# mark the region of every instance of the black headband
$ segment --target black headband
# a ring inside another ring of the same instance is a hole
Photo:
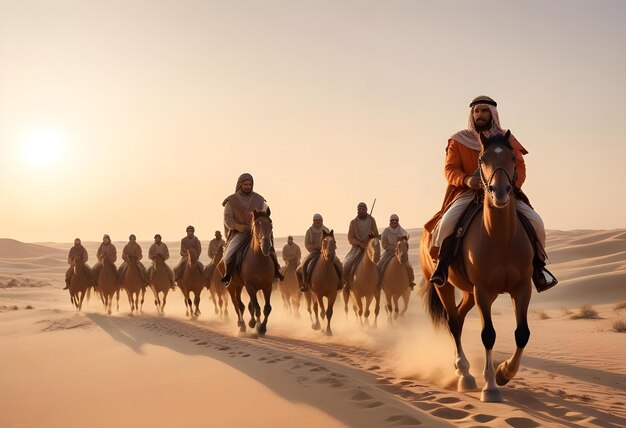
[[[471,102],[469,106],[470,108],[476,105],[481,104],[491,105],[492,106],[497,107],[497,103],[494,100],[482,98],[477,98],[479,99],[475,99]]]

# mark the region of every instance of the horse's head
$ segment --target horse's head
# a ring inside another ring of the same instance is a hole
[[[191,248],[187,248],[187,263],[191,266],[192,266],[196,265],[198,260],[199,256],[195,249]]]
[[[84,263],[84,262],[81,256],[74,256],[72,260],[74,269],[74,273],[77,273],[80,268]]]
[[[270,216],[271,212],[268,206],[267,211],[261,211],[253,210],[252,227],[251,227],[253,238],[257,243],[259,245],[264,256],[269,256],[272,245],[271,241],[273,228]]]
[[[479,157],[479,168],[481,184],[485,192],[485,197],[489,199],[489,204],[497,208],[505,208],[509,203],[511,194],[517,179],[516,160],[514,151],[508,140],[510,135],[510,130],[503,135],[499,135],[486,139],[481,133],[481,141],[483,149]]]
[[[373,233],[370,233],[367,245],[366,252],[368,257],[372,262],[377,263],[380,259],[381,246],[380,245],[380,236]]]
[[[395,255],[399,262],[404,264],[404,263],[408,262],[409,238],[408,236],[401,236],[403,237],[398,237],[395,251]]]
[[[323,230],[322,236],[321,247],[321,253],[325,260],[330,260],[334,259],[336,251],[337,245],[336,247],[336,242],[334,236],[334,232],[332,229],[328,234]]]

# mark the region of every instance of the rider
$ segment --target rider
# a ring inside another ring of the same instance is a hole
[[[164,261],[168,260],[170,256],[168,248],[166,244],[162,242],[162,238],[160,234],[156,234],[154,237],[154,243],[150,246],[149,251],[149,259],[153,261],[153,266],[148,267],[148,277],[151,282],[155,269],[154,265],[158,256]],[[174,288],[174,279],[172,269],[166,264],[164,264],[168,277],[170,281],[170,287]]]
[[[223,260],[225,267],[225,274],[221,281],[226,287],[230,283],[235,267],[235,257],[237,253],[247,241],[250,236],[251,230],[251,221],[254,210],[261,211],[266,211],[267,207],[265,199],[260,195],[253,191],[254,181],[251,174],[245,173],[238,178],[236,186],[236,192],[228,197],[223,201],[224,211],[224,223],[227,242]],[[272,247],[270,253],[275,269],[275,277],[282,281],[284,278],[280,272],[280,268],[273,245],[273,237],[272,240]]]
[[[215,238],[209,242],[208,250],[209,264],[207,265],[207,269],[206,278],[210,279],[216,266],[212,262],[220,247],[225,247],[226,241],[223,239],[220,231],[215,231]]]
[[[81,241],[78,237],[74,241],[74,246],[70,249],[67,262],[70,266],[66,272],[65,277],[65,281],[66,285],[63,290],[69,289],[70,282],[73,275],[73,271],[76,258],[81,258],[83,263],[88,261],[88,254],[86,249],[82,246]],[[89,277],[91,277],[91,273],[87,272]]]
[[[379,234],[375,220],[371,215],[367,213],[367,207],[364,202],[360,202],[357,207],[357,215],[350,223],[348,235],[348,240],[352,247],[344,259],[343,274],[343,279],[345,287],[349,289],[351,285],[351,278],[353,274],[353,268],[356,268],[367,246],[370,236],[374,235],[378,236]]]
[[[391,214],[389,222],[389,227],[385,228],[381,237],[381,244],[384,251],[378,264],[378,266],[381,277],[389,262],[395,255],[396,244],[397,244],[399,238],[407,237],[408,233],[399,225],[399,217],[395,214]],[[414,278],[414,269],[408,261],[403,264],[407,272],[409,280],[409,286],[413,289],[415,285]]]
[[[284,275],[284,272],[289,264],[294,263],[297,267],[300,263],[301,257],[301,250],[299,246],[294,243],[293,236],[289,235],[287,243],[283,248],[282,253],[282,257],[286,264],[282,269],[281,273]]]
[[[450,137],[446,151],[446,158],[444,170],[448,185],[442,208],[424,227],[428,231],[432,231],[431,257],[438,258],[436,269],[430,279],[431,283],[442,286],[447,279],[449,265],[454,252],[455,240],[455,226],[466,209],[474,198],[474,191],[481,188],[479,176],[475,174],[478,167],[478,158],[482,148],[479,136],[481,132],[486,138],[505,133],[500,125],[497,104],[491,97],[479,96],[471,102],[467,128]],[[546,254],[544,250],[546,236],[543,222],[538,214],[521,199],[516,199],[516,208],[531,223],[540,244],[534,246],[533,272],[532,279],[538,291],[542,292],[556,285],[558,281],[545,267]],[[517,174],[516,191],[520,189],[526,177],[526,169],[523,156],[529,152],[510,134],[509,141],[515,153]]]
[[[98,262],[93,266],[94,278],[96,282],[97,282],[103,262],[106,257],[111,263],[115,263],[117,256],[116,247],[112,243],[109,235],[104,233],[103,237],[103,241],[98,248],[96,258],[97,256]]]
[[[181,259],[177,265],[174,269],[175,279],[176,282],[179,283],[183,275],[188,255],[188,250],[195,250],[197,255],[200,256],[201,252],[201,244],[198,238],[194,235],[195,231],[194,226],[190,225],[186,229],[187,235],[181,239],[181,246],[180,251]],[[200,264],[199,260],[198,262],[199,266]]]
[[[304,260],[296,270],[300,291],[305,292],[308,287],[308,280],[309,263],[311,263],[313,259],[320,256],[323,236],[323,232],[328,233],[330,232],[328,228],[323,225],[323,218],[321,214],[316,213],[313,217],[313,225],[306,231],[305,238],[305,247],[309,253]],[[335,269],[339,278],[339,290],[342,286],[342,265],[336,254],[334,260]]]
[[[123,250],[122,256],[123,262],[118,269],[118,276],[120,280],[124,278],[125,273],[131,258],[134,258],[136,262],[139,269],[142,280],[144,285],[148,285],[147,274],[145,266],[139,261],[143,258],[142,249],[136,241],[136,236],[132,233],[129,237],[129,242],[125,246]]]

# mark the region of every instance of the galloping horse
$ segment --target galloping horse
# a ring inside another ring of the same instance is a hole
[[[265,335],[267,328],[267,321],[272,309],[270,302],[274,272],[274,265],[270,256],[272,232],[273,228],[269,208],[265,211],[254,210],[251,220],[251,242],[246,246],[245,253],[240,269],[233,274],[231,282],[228,288],[238,319],[237,323],[241,333],[247,331],[243,317],[245,306],[241,299],[241,293],[244,285],[249,295],[250,299],[248,307],[251,317],[248,326],[253,329],[258,323],[257,329],[258,335]],[[257,296],[259,290],[263,292],[265,304],[263,309],[264,319],[260,321],[260,307]],[[218,268],[223,276],[224,273],[224,264],[220,263]]]
[[[377,265],[380,258],[380,236],[371,234],[367,243],[365,253],[354,272],[351,289],[355,302],[353,309],[362,325],[369,326],[370,304],[375,299],[375,307],[374,312],[375,316],[373,326],[377,327],[377,319],[380,309],[380,299],[381,291],[379,287],[379,275]],[[347,308],[348,301],[343,294]],[[365,299],[365,304],[362,303]]]
[[[186,307],[186,316],[196,318],[201,314],[199,307],[201,291],[204,289],[203,269],[198,262],[198,255],[195,249],[188,249],[187,252],[186,263],[182,277],[178,285],[182,292]],[[190,296],[191,291],[194,295],[195,312],[193,309],[192,302]]]
[[[73,274],[69,286],[69,290],[72,303],[79,312],[81,312],[83,300],[92,283],[92,277],[91,268],[83,261],[81,257],[75,257],[73,261]]]
[[[404,264],[408,262],[409,236],[398,237],[395,251],[395,255],[389,262],[381,278],[382,289],[385,295],[386,301],[386,308],[389,323],[398,318],[399,315],[403,315],[407,310],[410,293],[410,282],[408,274]],[[402,312],[399,312],[399,299],[403,298],[404,306]]]
[[[167,270],[168,269],[165,260],[159,255],[157,255],[153,262],[153,265],[151,269],[151,277],[149,281],[149,285],[154,295],[155,300],[154,301],[158,314],[163,315],[167,297],[169,291],[171,286],[169,274]],[[161,293],[163,297],[161,298]]]
[[[127,266],[124,272],[123,276],[120,280],[122,287],[126,290],[128,297],[131,310],[131,317],[135,312],[140,310],[140,304],[143,305],[144,282],[138,265],[139,261],[136,256],[130,256],[127,262]]]
[[[469,374],[469,364],[461,345],[461,335],[465,316],[476,302],[482,322],[481,338],[486,351],[486,362],[484,373],[486,384],[482,390],[481,401],[502,402],[502,395],[498,385],[504,385],[514,377],[519,367],[522,354],[530,335],[527,320],[527,312],[531,295],[531,282],[533,249],[529,239],[517,215],[515,195],[513,191],[517,176],[514,151],[508,142],[509,133],[486,140],[481,134],[483,149],[479,158],[479,168],[481,185],[485,193],[482,214],[477,215],[471,223],[464,238],[460,254],[456,256],[450,267],[449,280],[439,289],[428,282],[423,289],[424,301],[435,326],[447,324],[456,346],[456,372],[459,377],[458,391],[477,390],[475,379]],[[517,325],[515,332],[516,349],[513,355],[494,370],[492,351],[496,336],[491,317],[491,306],[500,293],[509,293],[513,302]],[[429,234],[423,233],[420,250],[422,268],[425,278],[430,278],[435,266],[429,254]],[[461,290],[462,298],[459,305],[455,305],[454,288]]]
[[[310,275],[310,292],[306,294],[308,306],[310,309],[311,298],[315,298],[313,306],[316,322],[311,326],[315,330],[321,329],[318,312],[318,304],[320,309],[321,319],[327,318],[326,335],[331,336],[332,334],[330,324],[333,313],[333,309],[337,294],[339,279],[334,263],[335,253],[337,248],[333,229],[329,233],[323,232],[321,246],[321,254]],[[327,307],[325,310],[323,299],[325,296],[327,300]]]
[[[228,318],[228,311],[227,288],[221,283],[220,279],[221,279],[219,271],[217,268],[223,257],[224,247],[220,246],[209,264],[205,267],[204,274],[205,284],[209,289],[213,303],[215,307],[215,315],[219,314],[221,318],[223,317]],[[212,270],[209,276],[209,269],[213,269]]]
[[[112,311],[112,305],[114,294],[117,298],[117,309],[119,312],[119,295],[120,285],[117,273],[117,269],[114,264],[106,255],[102,260],[102,264],[98,278],[98,288],[105,310],[110,315]]]
[[[302,297],[302,294],[299,290],[298,280],[296,275],[297,263],[293,260],[288,263],[283,272],[284,279],[282,282],[278,280],[278,288],[281,293],[285,308],[291,315],[299,316],[299,309]]]

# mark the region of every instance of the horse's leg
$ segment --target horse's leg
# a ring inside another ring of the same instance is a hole
[[[79,313],[82,309],[82,304],[86,293],[84,292],[86,291],[82,291],[78,293],[80,293],[80,297],[78,307],[78,308]]]
[[[257,322],[256,315],[256,310],[258,305],[259,307],[258,298],[256,292],[251,286],[246,285],[246,289],[250,298],[248,305],[248,308],[251,318],[248,324],[249,328],[255,328]]]
[[[392,312],[393,314],[392,305],[392,301],[393,297],[391,293],[388,289],[389,288],[383,288],[383,292],[384,290],[386,304],[385,305],[385,309],[387,313],[388,317],[388,324],[392,324]]]
[[[142,287],[141,292],[140,310],[141,313],[143,313],[143,307],[146,290],[146,287]]]
[[[329,296],[327,298],[328,302],[328,306],[326,312],[327,318],[327,322],[326,335],[328,336],[332,336],[331,323],[331,319],[333,315],[333,309],[336,298],[336,294],[335,292],[331,292]]]
[[[461,341],[462,330],[465,316],[470,309],[474,306],[474,297],[472,293],[463,292],[462,299],[458,307],[455,304],[455,289],[451,284],[447,283],[442,287],[437,287],[436,290],[448,316],[448,327],[455,343],[455,364],[456,374],[458,378],[457,389],[460,392],[473,391],[477,389],[476,379],[469,372],[470,366],[469,362],[464,352]]]
[[[362,327],[363,325],[363,306],[362,297],[357,295],[358,294],[354,293],[353,298],[354,296],[355,304],[353,304],[353,308],[356,316]]]
[[[344,302],[344,310],[346,315],[346,319],[348,317],[348,313],[349,311],[348,306],[350,295],[350,290],[344,287],[342,291],[343,298]]]
[[[474,295],[483,327],[481,333],[481,337],[486,353],[484,375],[486,382],[481,394],[481,401],[488,402],[502,402],[502,395],[500,390],[496,383],[495,376],[495,372],[493,362],[493,348],[496,338],[496,333],[492,322],[491,311],[491,307],[497,296],[491,293],[483,287],[474,286]]]
[[[300,314],[299,311],[301,303],[302,296],[301,293],[297,292],[295,293],[297,293],[293,298],[293,305],[295,309],[295,314],[294,314],[296,318],[300,318]]]
[[[131,317],[133,314],[133,307],[134,309],[132,295],[130,291],[128,290],[126,290],[127,295],[131,311]]]
[[[191,302],[189,297],[189,293],[186,289],[186,287],[181,289],[183,295],[183,299],[185,304],[186,310],[186,317],[189,317],[190,315],[190,306]]]
[[[365,324],[368,328],[370,325],[369,318],[370,312],[371,314],[370,307],[370,306],[374,296],[367,295],[366,297],[365,295],[365,309],[363,315],[365,319]]]
[[[397,320],[399,316],[399,301],[401,297],[401,295],[396,295],[394,296],[393,297],[393,301],[394,311],[393,316],[395,320]]]
[[[326,311],[323,299],[324,296],[320,294],[318,294],[317,297],[320,310],[320,316],[323,321],[326,317]]]
[[[499,365],[496,372],[496,381],[498,385],[502,386],[507,384],[515,375],[518,371],[523,351],[529,339],[530,335],[527,319],[527,312],[532,291],[531,284],[519,287],[512,292],[511,295],[516,317],[517,327],[515,331],[515,339],[517,347],[513,354],[510,358]]]
[[[165,289],[163,292],[163,297],[161,303],[161,314],[164,315],[164,308],[166,304],[166,301],[169,290],[169,288],[165,288]]]
[[[258,327],[258,333],[264,336],[267,330],[267,325],[268,319],[272,309],[270,302],[272,290],[272,285],[266,286],[263,290],[263,294],[265,302],[263,312],[264,317],[262,321]]]
[[[403,309],[400,314],[400,316],[403,316],[406,312],[408,308],[408,306],[410,295],[410,289],[408,288],[404,290],[403,294],[402,292],[403,305]]]
[[[218,304],[218,300],[216,297],[216,293],[215,291],[212,287],[210,290],[211,299],[214,305],[214,314],[217,315],[219,314],[221,317],[221,311],[222,299],[220,294],[219,298],[219,306]]]
[[[119,312],[119,303],[120,293],[120,289],[118,286],[118,289],[116,291],[116,311]]]
[[[373,327],[376,328],[378,327],[377,322],[378,317],[380,312],[380,306],[381,292],[379,288],[375,293],[374,298],[375,302],[374,315],[375,315]]]
[[[201,310],[200,312],[199,306],[201,298],[201,292],[203,288],[202,286],[199,291],[194,291],[194,300],[195,310],[194,315],[196,318],[201,315]]]

